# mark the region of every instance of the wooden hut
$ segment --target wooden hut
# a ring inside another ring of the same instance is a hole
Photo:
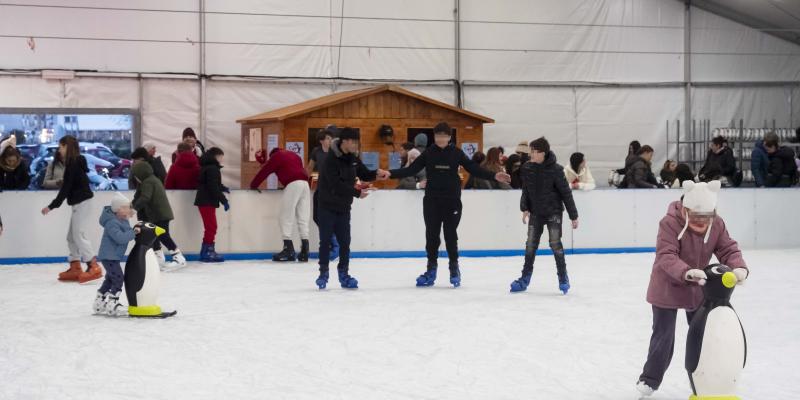
[[[351,91],[340,92],[237,120],[241,124],[242,144],[241,185],[247,188],[260,167],[254,153],[261,149],[270,150],[276,146],[297,152],[306,164],[313,149],[317,146],[316,133],[330,123],[342,128],[346,126],[358,129],[361,135],[360,148],[361,158],[370,169],[379,167],[386,169],[397,167],[399,163],[398,151],[402,142],[413,142],[416,135],[422,133],[429,136],[429,145],[433,143],[431,130],[438,122],[445,121],[454,129],[454,142],[468,153],[483,150],[483,123],[494,123],[492,119],[415,93],[394,85],[383,85]],[[390,126],[394,138],[382,137],[379,132],[383,126]],[[379,182],[378,186],[393,188],[396,182]]]

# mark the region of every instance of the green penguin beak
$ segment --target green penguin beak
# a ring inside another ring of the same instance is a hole
[[[722,281],[723,285],[727,288],[732,288],[736,285],[737,281],[737,279],[736,275],[729,271],[730,272],[725,272],[722,276]]]
[[[156,236],[160,236],[166,232],[166,230],[160,227],[156,226],[155,229]]]

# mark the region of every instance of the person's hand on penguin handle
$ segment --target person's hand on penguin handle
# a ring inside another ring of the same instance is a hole
[[[734,268],[732,272],[735,275],[737,279],[737,285],[743,284],[746,279],[748,278],[749,274],[748,268],[744,268],[740,267],[741,268]]]
[[[499,182],[505,183],[509,183],[511,182],[511,178],[509,174],[502,172],[497,172],[495,176],[495,180]]]
[[[138,226],[137,226],[133,228],[133,230],[135,234],[139,234],[141,232],[141,228]]]
[[[702,270],[698,269],[689,269],[685,274],[684,279],[689,282],[693,282],[698,284],[698,285],[702,286],[706,283],[707,277],[706,273]]]

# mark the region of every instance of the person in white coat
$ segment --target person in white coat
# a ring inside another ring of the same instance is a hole
[[[584,154],[579,152],[575,152],[570,157],[570,164],[563,169],[567,180],[573,190],[580,190],[589,191],[596,188],[596,184],[590,170],[588,169]]]

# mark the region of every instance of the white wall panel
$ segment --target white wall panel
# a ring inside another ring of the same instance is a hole
[[[681,194],[680,190],[598,190],[576,193],[575,197],[580,217],[579,229],[572,232],[565,213],[564,244],[566,249],[647,248],[655,246],[658,222],[665,213],[670,202],[678,200]],[[800,246],[800,238],[794,232],[795,226],[784,222],[800,220],[800,213],[787,205],[800,202],[800,191],[793,189],[726,189],[720,193],[719,212],[726,221],[731,236],[745,248],[787,248]],[[352,212],[352,251],[359,252],[424,251],[424,229],[421,191],[379,191],[362,200],[354,200]],[[45,217],[38,212],[55,196],[55,192],[0,192],[0,206],[5,230],[0,239],[0,258],[61,257],[67,255],[65,236],[70,212],[66,205]],[[519,208],[519,191],[464,191],[462,198],[464,208],[459,234],[460,250],[523,250],[527,227],[521,223]],[[281,192],[234,191],[230,196],[231,210],[227,213],[219,209],[217,213],[219,224],[217,250],[223,253],[260,253],[277,251],[282,244],[277,222]],[[196,253],[199,249],[202,233],[202,223],[193,201],[194,191],[170,191],[168,195],[176,218],[171,224],[173,236],[180,247],[187,253]],[[90,220],[96,221],[103,206],[110,203],[113,193],[101,192],[92,199],[93,210]],[[90,238],[97,247],[102,233],[99,223],[90,223]],[[311,239],[312,249],[316,250],[318,233],[312,223]],[[546,235],[540,248],[548,249]]]

